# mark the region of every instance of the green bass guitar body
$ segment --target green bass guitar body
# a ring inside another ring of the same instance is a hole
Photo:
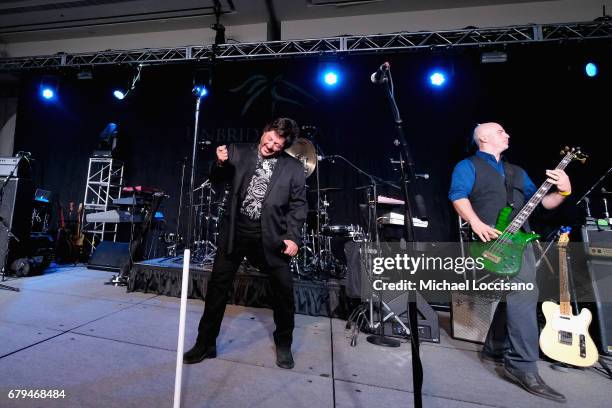
[[[486,242],[474,242],[470,243],[470,255],[474,258],[482,258],[482,262],[485,270],[493,274],[505,277],[512,277],[518,274],[521,268],[523,255],[525,249],[529,243],[541,237],[535,233],[527,233],[519,230],[513,233],[506,232],[494,241]],[[500,231],[505,231],[511,222],[510,215],[512,211],[512,207],[505,207],[500,211],[495,228]]]

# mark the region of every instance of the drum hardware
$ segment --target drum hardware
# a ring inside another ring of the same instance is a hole
[[[317,163],[320,158],[316,153],[321,150],[314,143],[314,136],[318,133],[316,127],[306,126],[303,129],[305,135],[310,136],[313,142],[305,138],[299,138],[285,151],[302,162],[306,177],[311,176],[316,170],[316,188],[309,190],[310,193],[316,193],[317,206],[316,211],[316,229],[312,230],[309,235],[305,227],[302,231],[303,246],[299,248],[298,253],[291,265],[298,278],[326,280],[331,277],[341,278],[346,271],[332,252],[332,239],[340,238],[358,240],[362,239],[363,235],[355,225],[345,231],[341,228],[335,232],[335,226],[330,226],[328,211],[330,203],[327,199],[327,194],[344,190],[344,188],[334,187],[321,188],[319,178],[319,167]],[[330,235],[322,234],[322,228],[329,227]]]
[[[219,220],[221,218],[213,213],[213,209],[218,207],[219,201],[213,201],[215,193],[211,181],[207,179],[201,185],[194,189],[194,192],[199,191],[198,203],[193,205],[191,211],[195,211],[194,225],[189,227],[194,228],[193,234],[194,240],[192,246],[192,256],[193,262],[202,265],[209,264],[213,262],[217,249],[216,242]]]

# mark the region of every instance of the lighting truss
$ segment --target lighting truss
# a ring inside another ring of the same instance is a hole
[[[305,56],[310,55],[374,53],[384,51],[402,51],[424,49],[464,47],[476,47],[547,42],[559,42],[612,39],[612,20],[590,22],[553,24],[539,24],[490,28],[472,28],[457,30],[413,32],[356,36],[345,36],[315,39],[229,44],[129,50],[112,50],[84,53],[63,53],[47,56],[35,56],[0,59],[0,72],[35,69],[123,64],[140,64],[149,65],[195,61],[207,61],[213,58],[231,60],[273,58],[288,56]]]

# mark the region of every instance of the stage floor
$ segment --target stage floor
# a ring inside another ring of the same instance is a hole
[[[62,267],[49,270],[41,276],[7,280],[5,284],[20,288],[21,292],[0,291],[0,407],[172,407],[173,397],[180,298],[135,292],[127,293],[125,288],[103,285],[113,274],[79,267]],[[293,347],[296,366],[292,371],[276,368],[272,337],[273,323],[271,310],[229,305],[218,343],[218,358],[183,368],[182,406],[187,407],[387,407],[412,406],[411,354],[409,343],[393,350],[372,345],[361,334],[356,347],[351,347],[345,333],[345,321],[333,318],[297,315]],[[477,354],[479,346],[449,338],[448,314],[440,313],[441,340],[439,344],[423,343],[421,349],[424,371],[424,407],[560,407],[557,403],[534,397],[498,376],[495,365],[481,362]],[[567,407],[609,407],[612,396],[610,380],[593,369],[565,373],[553,371],[545,361],[539,361],[540,373],[545,380],[568,397]],[[194,341],[203,305],[201,300],[188,300],[186,348]],[[65,399],[8,399],[9,390],[65,390]]]

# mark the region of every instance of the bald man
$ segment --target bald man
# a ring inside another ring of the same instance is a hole
[[[457,213],[470,224],[472,231],[483,241],[495,240],[502,232],[494,229],[499,211],[509,204],[515,209],[514,216],[538,189],[523,169],[504,160],[501,155],[509,146],[509,135],[500,124],[491,122],[478,125],[473,131],[473,139],[478,148],[476,154],[458,163],[453,172],[449,196]],[[565,402],[565,397],[547,385],[538,374],[537,361],[539,356],[538,337],[539,333],[536,312],[538,294],[537,290],[510,292],[498,305],[481,354],[483,359],[504,365],[504,376],[522,387],[532,394],[559,402]],[[546,170],[547,179],[556,186],[556,191],[547,194],[541,202],[546,209],[553,209],[559,206],[571,192],[570,180],[563,170]],[[518,275],[511,279],[514,282],[536,283],[535,258],[532,247],[528,246],[524,254],[522,267]],[[525,223],[524,229],[529,230],[529,224]]]

